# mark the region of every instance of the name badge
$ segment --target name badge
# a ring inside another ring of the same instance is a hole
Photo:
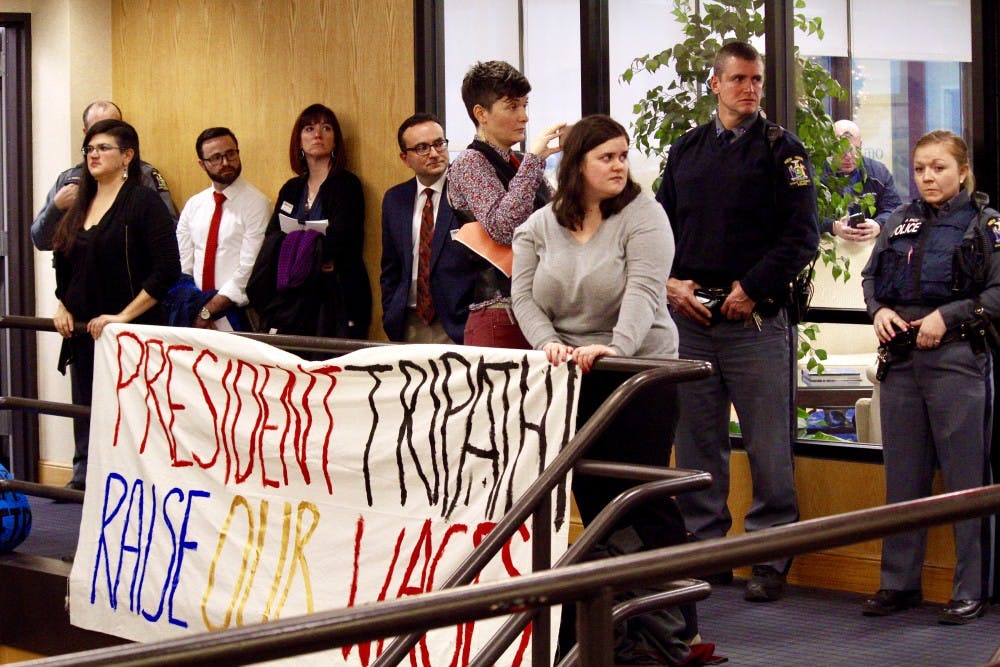
[[[281,205],[280,210],[287,214],[291,214],[294,208],[293,204],[289,202],[285,201]]]
[[[895,238],[905,236],[917,235],[922,227],[923,220],[919,218],[906,218],[898,225],[893,229],[890,238]]]

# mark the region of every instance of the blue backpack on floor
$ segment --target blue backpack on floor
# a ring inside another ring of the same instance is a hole
[[[11,491],[2,491],[0,495],[0,553],[5,553],[13,550],[27,538],[30,532],[32,520],[30,506],[26,497],[22,494]],[[13,479],[13,475],[0,463],[0,479]]]

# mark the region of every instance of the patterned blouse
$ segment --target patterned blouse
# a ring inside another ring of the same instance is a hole
[[[449,198],[453,209],[470,210],[491,238],[501,245],[511,246],[514,231],[534,210],[535,191],[541,186],[551,197],[551,188],[544,178],[545,160],[531,153],[524,154],[516,175],[510,182],[508,190],[504,188],[493,167],[480,151],[468,149],[459,154],[452,163],[448,173]],[[512,153],[491,143],[490,144],[504,159],[510,159]]]

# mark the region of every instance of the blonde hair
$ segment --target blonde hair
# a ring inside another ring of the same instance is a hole
[[[968,167],[969,171],[963,185],[967,193],[971,195],[975,190],[975,179],[969,161],[969,151],[967,143],[958,135],[948,130],[935,130],[922,136],[913,147],[913,155],[920,148],[933,144],[942,144],[957,161],[959,168]]]

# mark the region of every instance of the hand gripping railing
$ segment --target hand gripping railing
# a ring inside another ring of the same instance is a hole
[[[578,564],[501,581],[473,585],[262,624],[144,644],[132,644],[21,663],[27,667],[88,667],[247,664],[371,641],[405,632],[418,632],[541,607],[590,600],[583,610],[584,627],[611,628],[610,592],[803,553],[870,540],[923,527],[984,516],[1000,511],[1000,486],[990,486],[800,522],[733,537],[721,538]],[[579,658],[582,667],[605,667],[613,663],[610,641],[594,646],[587,635]]]

